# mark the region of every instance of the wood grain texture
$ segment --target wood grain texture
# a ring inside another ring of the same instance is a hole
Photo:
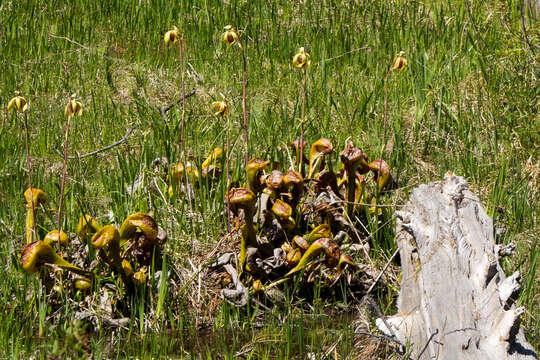
[[[396,238],[400,252],[402,271],[401,289],[398,301],[398,314],[385,320],[392,329],[388,329],[381,319],[377,319],[377,327],[388,335],[394,333],[401,343],[410,343],[414,359],[536,359],[536,353],[526,341],[520,325],[520,316],[525,309],[515,307],[514,302],[520,289],[520,275],[518,271],[507,278],[499,264],[499,246],[495,244],[492,219],[485,212],[478,198],[470,192],[466,181],[461,177],[448,173],[443,181],[421,185],[413,191],[408,203],[398,214]]]

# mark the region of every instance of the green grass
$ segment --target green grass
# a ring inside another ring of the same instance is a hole
[[[440,179],[449,170],[466,177],[498,227],[506,229],[499,242],[516,242],[518,253],[503,264],[506,272],[521,270],[524,288],[517,302],[528,309],[522,320],[528,339],[537,349],[540,344],[539,282],[538,267],[540,140],[538,61],[540,27],[533,21],[526,29],[532,48],[523,39],[520,1],[328,1],[312,2],[200,1],[79,1],[9,1],[0,3],[0,103],[1,109],[0,142],[0,253],[4,270],[0,290],[0,352],[14,358],[53,355],[128,357],[186,356],[193,350],[203,358],[228,357],[254,343],[254,358],[301,357],[309,351],[323,351],[318,339],[327,347],[339,339],[337,350],[344,357],[353,352],[354,341],[351,326],[312,322],[298,312],[282,324],[266,319],[262,330],[249,330],[250,314],[225,307],[219,309],[214,331],[228,334],[216,348],[192,345],[198,335],[196,318],[187,311],[187,291],[172,300],[157,283],[154,307],[160,306],[160,316],[169,326],[145,327],[144,311],[134,312],[128,329],[111,335],[105,326],[91,327],[73,317],[68,299],[53,320],[44,321],[52,315],[36,279],[23,275],[18,266],[18,255],[24,240],[25,211],[22,194],[27,185],[23,124],[4,109],[17,90],[29,101],[33,184],[49,194],[48,208],[58,207],[62,160],[55,152],[63,142],[63,110],[70,94],[77,93],[84,105],[84,115],[73,120],[70,135],[70,152],[83,154],[118,140],[130,126],[138,126],[126,143],[93,157],[69,161],[64,208],[64,228],[73,232],[82,211],[95,215],[102,223],[118,222],[134,211],[151,211],[170,235],[166,248],[168,264],[190,268],[185,258],[201,247],[212,248],[225,231],[223,181],[209,191],[201,191],[192,206],[175,197],[167,199],[166,182],[159,184],[165,198],[155,191],[127,195],[126,189],[143,171],[150,172],[153,158],[165,156],[172,162],[181,161],[179,148],[181,107],[171,109],[168,124],[155,109],[180,97],[180,75],[177,54],[163,48],[163,35],[173,24],[180,28],[186,40],[186,89],[197,89],[197,94],[187,100],[186,127],[186,157],[198,165],[215,146],[224,146],[225,123],[211,114],[210,105],[223,92],[231,104],[232,178],[243,182],[242,77],[240,54],[219,42],[223,26],[233,23],[241,33],[248,59],[249,152],[287,167],[287,144],[298,137],[302,95],[302,74],[291,67],[291,60],[298,47],[304,46],[313,59],[309,74],[305,134],[308,144],[323,136],[331,139],[336,150],[332,156],[334,164],[349,137],[373,159],[383,146],[384,76],[396,52],[405,50],[409,64],[407,72],[390,76],[387,159],[401,186],[390,201],[403,203],[414,185]],[[374,234],[377,245],[371,255],[381,265],[395,247],[393,222]],[[396,283],[378,301],[387,314],[393,311]],[[168,345],[163,334],[189,338]],[[55,227],[54,216],[38,222],[46,229]],[[45,327],[46,336],[37,338],[40,321]],[[107,345],[109,341],[126,344],[122,350]]]

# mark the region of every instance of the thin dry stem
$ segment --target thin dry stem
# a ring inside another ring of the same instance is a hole
[[[229,175],[230,171],[229,164],[229,159],[230,137],[230,115],[227,115],[226,134],[226,147],[225,151],[226,161],[226,166],[225,189],[225,193],[229,192],[228,191],[229,185]],[[227,226],[227,230],[229,234],[231,232],[230,217],[230,200],[228,196],[226,196]]]
[[[186,103],[185,84],[184,61],[183,37],[178,41],[179,45],[180,62],[181,80],[182,102],[181,129],[180,144],[181,154],[181,158],[183,163],[187,171],[187,166],[185,150],[184,134],[185,126],[185,107]],[[184,170],[184,178],[187,190],[189,182],[188,176],[188,172]],[[193,210],[191,200],[189,197],[189,191],[186,191],[186,195],[188,196],[190,209],[190,214]],[[192,222],[193,225],[193,219]]]
[[[85,154],[79,155],[79,154],[72,156],[67,156],[67,159],[80,159],[78,160],[88,157],[93,156],[110,149],[122,144],[127,141],[128,138],[131,134],[138,126],[139,125],[135,125],[128,129],[124,135],[121,139],[111,144]],[[57,149],[55,149],[55,151],[59,156],[63,156],[63,154]]]
[[[180,65],[181,77],[182,104],[181,129],[180,146],[182,153],[186,152],[185,151],[184,138],[185,114],[186,97],[185,94],[185,86],[184,63],[183,39],[183,38],[179,40]]]
[[[67,164],[68,142],[68,137],[70,125],[70,116],[68,116],[66,122],[66,128],[64,144],[64,157],[63,168],[61,188],[59,203],[59,207],[58,211],[57,222],[58,236],[60,236],[61,230],[62,209],[63,205],[63,198],[64,194],[65,184],[67,169]]]
[[[34,237],[36,241],[38,240],[37,235],[35,208],[33,198],[33,189],[31,179],[31,163],[29,145],[29,139],[28,120],[28,116],[25,114],[24,118],[25,128],[26,155],[27,161],[27,167],[28,181],[30,190],[31,206],[32,215],[34,220],[33,225],[33,229]]]
[[[390,66],[387,72],[385,79],[385,105],[384,109],[383,126],[383,135],[382,139],[383,143],[382,147],[380,160],[383,160],[386,144],[386,132],[388,113],[388,84],[391,73],[391,66]]]
[[[391,69],[392,64],[390,64],[385,79],[385,104],[384,108],[383,127],[382,147],[381,149],[380,160],[377,173],[378,176],[381,176],[381,168],[384,155],[386,147],[386,133],[388,113],[388,84],[392,70]]]
[[[374,281],[368,290],[367,289],[366,295],[369,295],[375,286],[392,262],[394,258],[395,258],[399,251],[399,246],[394,252],[393,254],[384,266],[383,268],[375,279]]]
[[[305,68],[303,70],[304,79],[303,84],[303,99],[302,106],[300,135],[299,154],[300,152],[299,161],[299,167],[302,177],[306,176],[305,175],[303,163],[303,155],[304,133],[305,111],[306,100],[307,94],[307,72]]]
[[[243,110],[244,130],[246,145],[245,163],[246,169],[247,173],[247,167],[249,160],[249,146],[248,129],[247,106],[247,96],[246,92],[247,82],[247,62],[244,49],[240,43],[241,54],[243,61],[243,94],[242,98],[243,104]]]

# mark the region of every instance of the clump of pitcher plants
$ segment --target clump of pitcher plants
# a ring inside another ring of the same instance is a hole
[[[171,182],[168,192],[171,197],[179,190],[181,195],[190,199],[193,198],[193,189],[198,187],[202,184],[213,183],[221,177],[222,171],[222,161],[224,154],[224,150],[220,147],[215,147],[205,160],[201,163],[200,168],[195,164],[188,161],[184,162],[180,162],[173,164],[171,168],[168,172]]]
[[[50,230],[43,239],[34,240],[32,232],[36,220],[31,208],[32,203],[36,209],[39,204],[47,201],[47,196],[42,190],[34,188],[24,193],[27,204],[28,212],[26,223],[26,244],[21,248],[20,264],[24,272],[30,275],[39,273],[43,277],[48,269],[53,272],[64,271],[73,274],[69,278],[75,291],[91,291],[98,278],[100,284],[109,282],[118,286],[118,294],[131,294],[135,292],[137,287],[144,287],[146,283],[148,269],[152,266],[161,266],[161,249],[167,238],[165,233],[150,215],[140,212],[129,215],[119,226],[110,224],[101,226],[95,218],[85,213],[80,217],[76,230],[76,235],[79,239],[78,246],[70,244],[70,237],[66,232],[56,229]],[[65,282],[66,277],[59,277],[58,282]],[[91,253],[95,254],[96,259],[91,259]]]
[[[352,233],[357,226],[357,222],[370,216],[378,216],[377,203],[394,182],[388,164],[382,159],[369,161],[367,154],[350,142],[340,154],[341,169],[337,173],[333,171],[328,157],[335,150],[332,142],[326,138],[321,138],[313,143],[309,151],[309,166],[307,178],[303,178],[300,172],[289,170],[285,172],[269,169],[270,161],[257,158],[251,159],[247,166],[247,187],[230,188],[226,197],[240,230],[240,250],[236,269],[243,281],[251,284],[251,292],[256,293],[264,292],[295,277],[311,282],[318,278],[322,284],[334,284],[344,274],[358,269],[352,257],[343,250],[343,245],[350,244],[355,237]],[[297,150],[297,166],[305,156],[297,141],[291,145]]]

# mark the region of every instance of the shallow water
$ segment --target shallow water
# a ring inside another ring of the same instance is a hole
[[[252,325],[230,322],[226,324],[186,329],[182,331],[171,331],[164,333],[150,333],[145,335],[147,346],[143,346],[142,353],[152,356],[158,356],[188,358],[207,358],[218,359],[244,357],[261,359],[294,358],[303,359],[310,355],[318,356],[331,350],[344,358],[352,353],[354,342],[354,328],[353,323],[357,314],[350,312],[340,313],[332,312],[318,314],[310,313],[302,313],[288,316],[276,315],[265,316],[261,321],[255,320]],[[126,341],[136,347],[141,346],[139,342],[132,338]]]

